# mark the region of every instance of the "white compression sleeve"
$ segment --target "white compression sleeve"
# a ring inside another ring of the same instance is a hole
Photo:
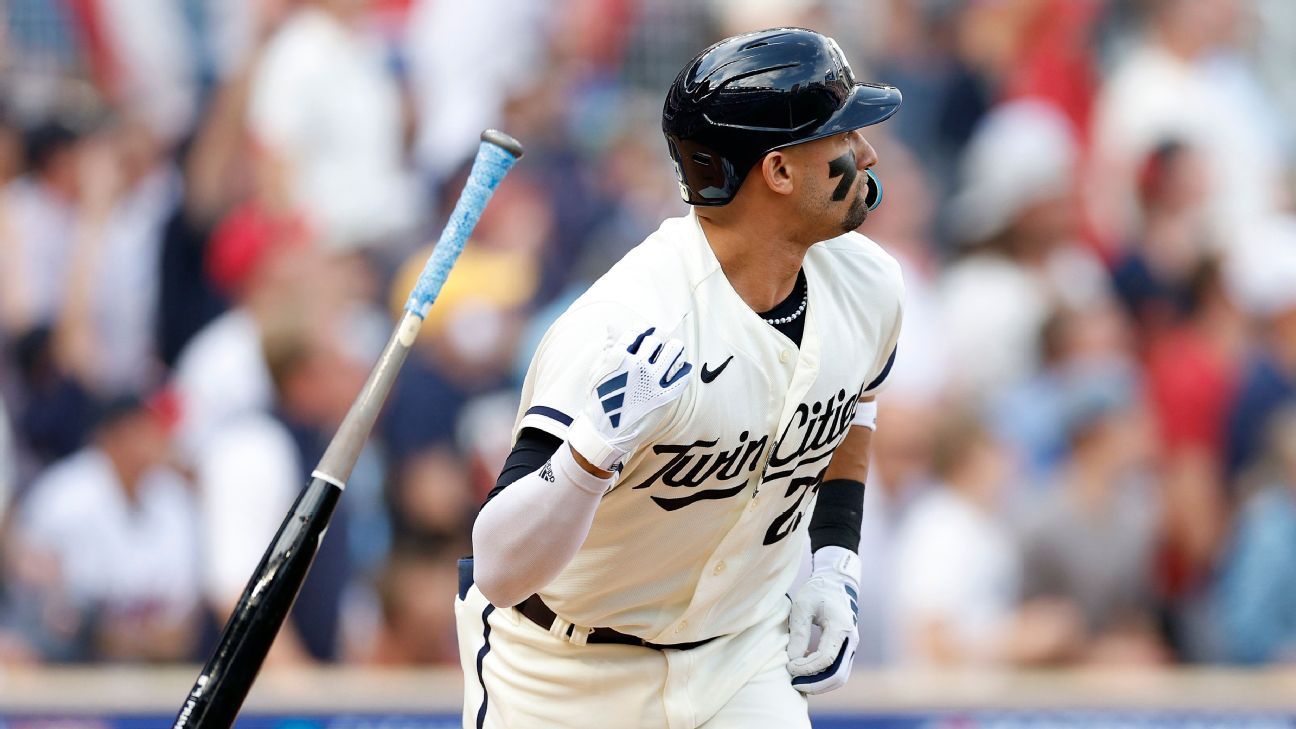
[[[552,581],[570,561],[586,538],[596,510],[611,481],[588,473],[575,461],[569,446],[564,442],[544,466],[510,484],[483,507],[473,528],[474,582],[492,604],[502,607],[513,607]]]

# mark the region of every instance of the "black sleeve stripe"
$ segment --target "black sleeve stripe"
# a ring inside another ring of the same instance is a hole
[[[879,386],[885,381],[891,370],[895,360],[897,349],[893,350],[880,374],[865,388],[865,392],[871,391]]]
[[[550,418],[564,426],[570,426],[573,421],[573,418],[554,408],[543,406],[533,406],[524,413],[524,417],[535,414]]]
[[[518,439],[507,458],[495,485],[486,498],[483,505],[502,491],[510,484],[526,475],[534,472],[545,464],[563,443],[561,439],[536,428],[524,428],[519,435]]]

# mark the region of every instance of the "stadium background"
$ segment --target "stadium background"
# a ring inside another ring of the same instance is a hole
[[[459,184],[481,128],[498,125],[526,143],[529,155],[504,184],[433,311],[252,704],[276,716],[263,726],[449,726],[458,681],[450,599],[472,515],[507,451],[520,377],[543,329],[577,292],[666,217],[683,213],[658,125],[663,90],[688,56],[725,34],[786,23],[816,28],[838,39],[861,78],[900,85],[906,102],[898,117],[870,131],[887,200],[861,229],[902,261],[908,289],[905,331],[882,409],[866,510],[860,658],[852,685],[814,704],[827,726],[1151,724],[1289,725],[1296,716],[1296,679],[1282,667],[1296,656],[1296,218],[1292,219],[1296,73],[1296,4],[1280,0],[5,0],[0,68],[0,668],[0,726],[43,726],[39,717],[80,717],[58,726],[144,726],[173,711],[270,535],[350,400]]]

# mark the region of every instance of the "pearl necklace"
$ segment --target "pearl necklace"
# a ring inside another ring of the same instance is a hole
[[[775,318],[766,318],[762,317],[767,323],[776,326],[790,323],[794,321],[802,315],[806,309],[808,302],[808,287],[805,293],[804,291],[802,300],[795,312],[787,316]]]

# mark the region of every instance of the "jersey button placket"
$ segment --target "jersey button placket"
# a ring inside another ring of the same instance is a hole
[[[720,561],[715,565],[713,570],[713,574],[718,576],[724,572],[726,568],[726,565],[724,561]]]

